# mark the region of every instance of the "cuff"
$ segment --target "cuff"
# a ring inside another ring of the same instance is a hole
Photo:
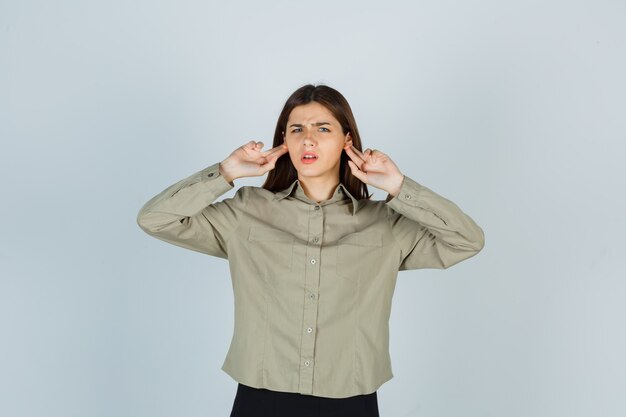
[[[397,195],[387,200],[387,204],[391,206],[392,208],[407,204],[411,206],[418,206],[420,196],[423,186],[407,176],[405,174],[400,189]]]
[[[218,162],[204,169],[197,174],[201,177],[198,179],[202,182],[209,183],[216,193],[218,195],[222,194],[233,188],[235,184],[227,182],[225,178],[221,173],[219,169],[220,163]]]

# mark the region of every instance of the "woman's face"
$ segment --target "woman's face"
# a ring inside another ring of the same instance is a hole
[[[299,180],[305,177],[315,177],[323,179],[329,178],[336,182],[339,178],[340,158],[343,150],[349,142],[350,138],[349,134],[344,135],[339,123],[328,109],[321,104],[313,101],[307,104],[295,107],[290,113],[284,135],[284,140],[287,145],[290,158],[298,173]],[[306,153],[316,157],[312,159],[303,159]]]

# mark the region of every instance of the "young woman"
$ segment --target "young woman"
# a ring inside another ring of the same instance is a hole
[[[398,271],[422,268],[447,268],[478,253],[485,243],[482,229],[456,205],[402,173],[389,156],[377,149],[362,150],[358,128],[348,103],[338,91],[325,85],[304,85],[289,97],[277,121],[272,148],[264,151],[263,142],[249,141],[224,159],[168,187],[143,205],[136,220],[141,228],[154,237],[185,248],[228,259],[235,299],[235,323],[233,337],[222,369],[239,383],[230,417],[269,416],[379,417],[376,390],[392,377],[388,321]],[[262,187],[241,186],[233,197],[217,202],[219,196],[232,189],[237,178],[259,176],[269,173]],[[385,201],[372,200],[367,184],[389,193]]]

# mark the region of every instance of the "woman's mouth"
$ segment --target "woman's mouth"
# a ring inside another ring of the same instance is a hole
[[[316,154],[309,152],[302,154],[301,161],[305,164],[311,164],[315,162],[318,158]]]

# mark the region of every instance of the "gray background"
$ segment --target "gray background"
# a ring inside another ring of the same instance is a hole
[[[386,1],[382,3],[319,1],[208,2],[194,1],[1,1],[0,6],[0,179],[2,185],[0,251],[0,416],[129,416],[228,416],[237,384],[220,370],[233,330],[232,289],[226,261],[168,245],[143,233],[134,221],[141,205],[167,186],[225,157],[248,140],[263,140],[268,148],[278,114],[288,94],[305,83],[325,83],[340,90],[352,105],[365,145],[388,153],[406,175],[454,201],[484,228],[487,245],[479,255],[446,271],[424,270],[400,272],[391,316],[391,355],[395,377],[378,390],[382,417],[625,416],[626,375],[624,253],[626,86],[626,5],[624,1]],[[236,186],[261,184],[264,177],[236,180]],[[387,196],[377,189],[375,199]]]

